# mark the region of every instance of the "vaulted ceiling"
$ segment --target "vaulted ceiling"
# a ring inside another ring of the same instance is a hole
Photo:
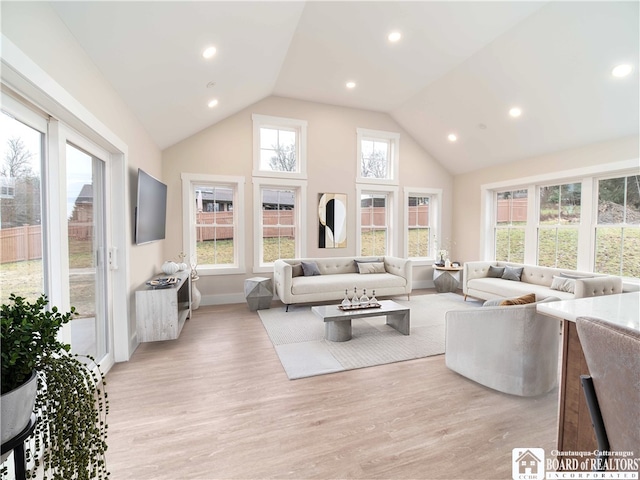
[[[639,2],[318,2],[54,2],[50,3],[83,48],[137,116],[160,148],[165,148],[270,95],[387,112],[431,154],[454,174],[577,146],[639,134]],[[621,79],[610,73],[617,64],[631,64],[632,73]],[[216,54],[208,60],[200,55],[208,45],[216,46]],[[402,33],[399,41],[391,42],[386,38],[393,30]],[[510,117],[509,110],[517,105],[523,113],[517,118]],[[212,109],[207,104],[212,98],[219,101]],[[458,139],[453,143],[446,138],[453,132]],[[356,83],[354,89],[345,87],[348,80]]]

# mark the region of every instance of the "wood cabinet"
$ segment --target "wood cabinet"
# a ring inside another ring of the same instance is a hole
[[[190,271],[182,271],[172,275],[178,279],[176,284],[167,288],[154,288],[144,285],[137,289],[135,294],[137,330],[138,341],[143,342],[177,339],[186,321],[191,315]],[[153,278],[167,277],[167,275],[159,275]]]

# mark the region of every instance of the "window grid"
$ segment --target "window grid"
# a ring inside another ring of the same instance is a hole
[[[262,187],[261,192],[261,200],[262,204],[260,221],[262,234],[261,264],[272,264],[275,260],[283,258],[295,258],[297,249],[296,220],[297,195],[296,190],[271,187]]]
[[[408,219],[407,223],[408,235],[408,251],[407,256],[410,258],[427,258],[432,254],[430,216],[431,198],[428,196],[409,195],[408,200]]]
[[[209,266],[232,266],[237,264],[237,252],[235,247],[236,225],[235,215],[233,206],[235,193],[234,188],[226,185],[204,184],[197,184],[193,186],[195,205],[195,216],[194,220],[196,232],[196,259],[198,264],[204,267]]]
[[[361,223],[360,240],[361,250],[360,254],[364,256],[380,256],[387,255],[388,241],[388,226],[389,222],[388,213],[388,194],[375,193],[363,193],[361,196]]]
[[[494,256],[496,260],[518,263],[524,263],[525,243],[525,235],[527,220],[527,207],[528,203],[527,196],[527,189],[512,191],[500,192],[495,195],[495,205],[496,209],[494,231]]]
[[[537,264],[542,266],[572,269],[576,269],[578,260],[578,238],[581,213],[581,183],[570,183],[561,185],[543,186],[539,188],[539,205],[537,245]]]

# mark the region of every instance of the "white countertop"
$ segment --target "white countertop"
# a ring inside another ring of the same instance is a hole
[[[640,292],[626,293],[568,300],[538,304],[536,308],[540,313],[554,317],[575,322],[576,318],[584,316],[599,318],[613,324],[617,324],[640,331]]]

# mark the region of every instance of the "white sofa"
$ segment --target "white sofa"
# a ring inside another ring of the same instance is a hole
[[[274,281],[276,293],[280,299],[287,307],[291,304],[340,300],[344,298],[346,289],[351,296],[355,287],[360,295],[365,288],[370,297],[374,289],[377,298],[388,296],[405,294],[409,297],[412,290],[412,265],[410,260],[396,257],[386,256],[382,257],[340,257],[322,258],[284,259],[276,260],[274,267]],[[320,274],[311,276],[294,276],[294,266],[299,266],[302,262],[315,263]],[[359,272],[356,260],[363,263],[376,263],[383,262],[385,272],[364,274]]]
[[[496,261],[473,261],[464,263],[463,276],[463,295],[487,300],[497,298],[506,298],[519,296],[530,293],[535,293],[537,298],[556,297],[562,300],[622,293],[623,286],[621,277],[547,267]],[[508,280],[500,278],[491,278],[487,277],[491,266],[498,267],[510,266],[523,269],[520,281]],[[574,292],[556,290],[551,288],[555,276],[563,276],[563,274],[572,277],[575,281]]]

